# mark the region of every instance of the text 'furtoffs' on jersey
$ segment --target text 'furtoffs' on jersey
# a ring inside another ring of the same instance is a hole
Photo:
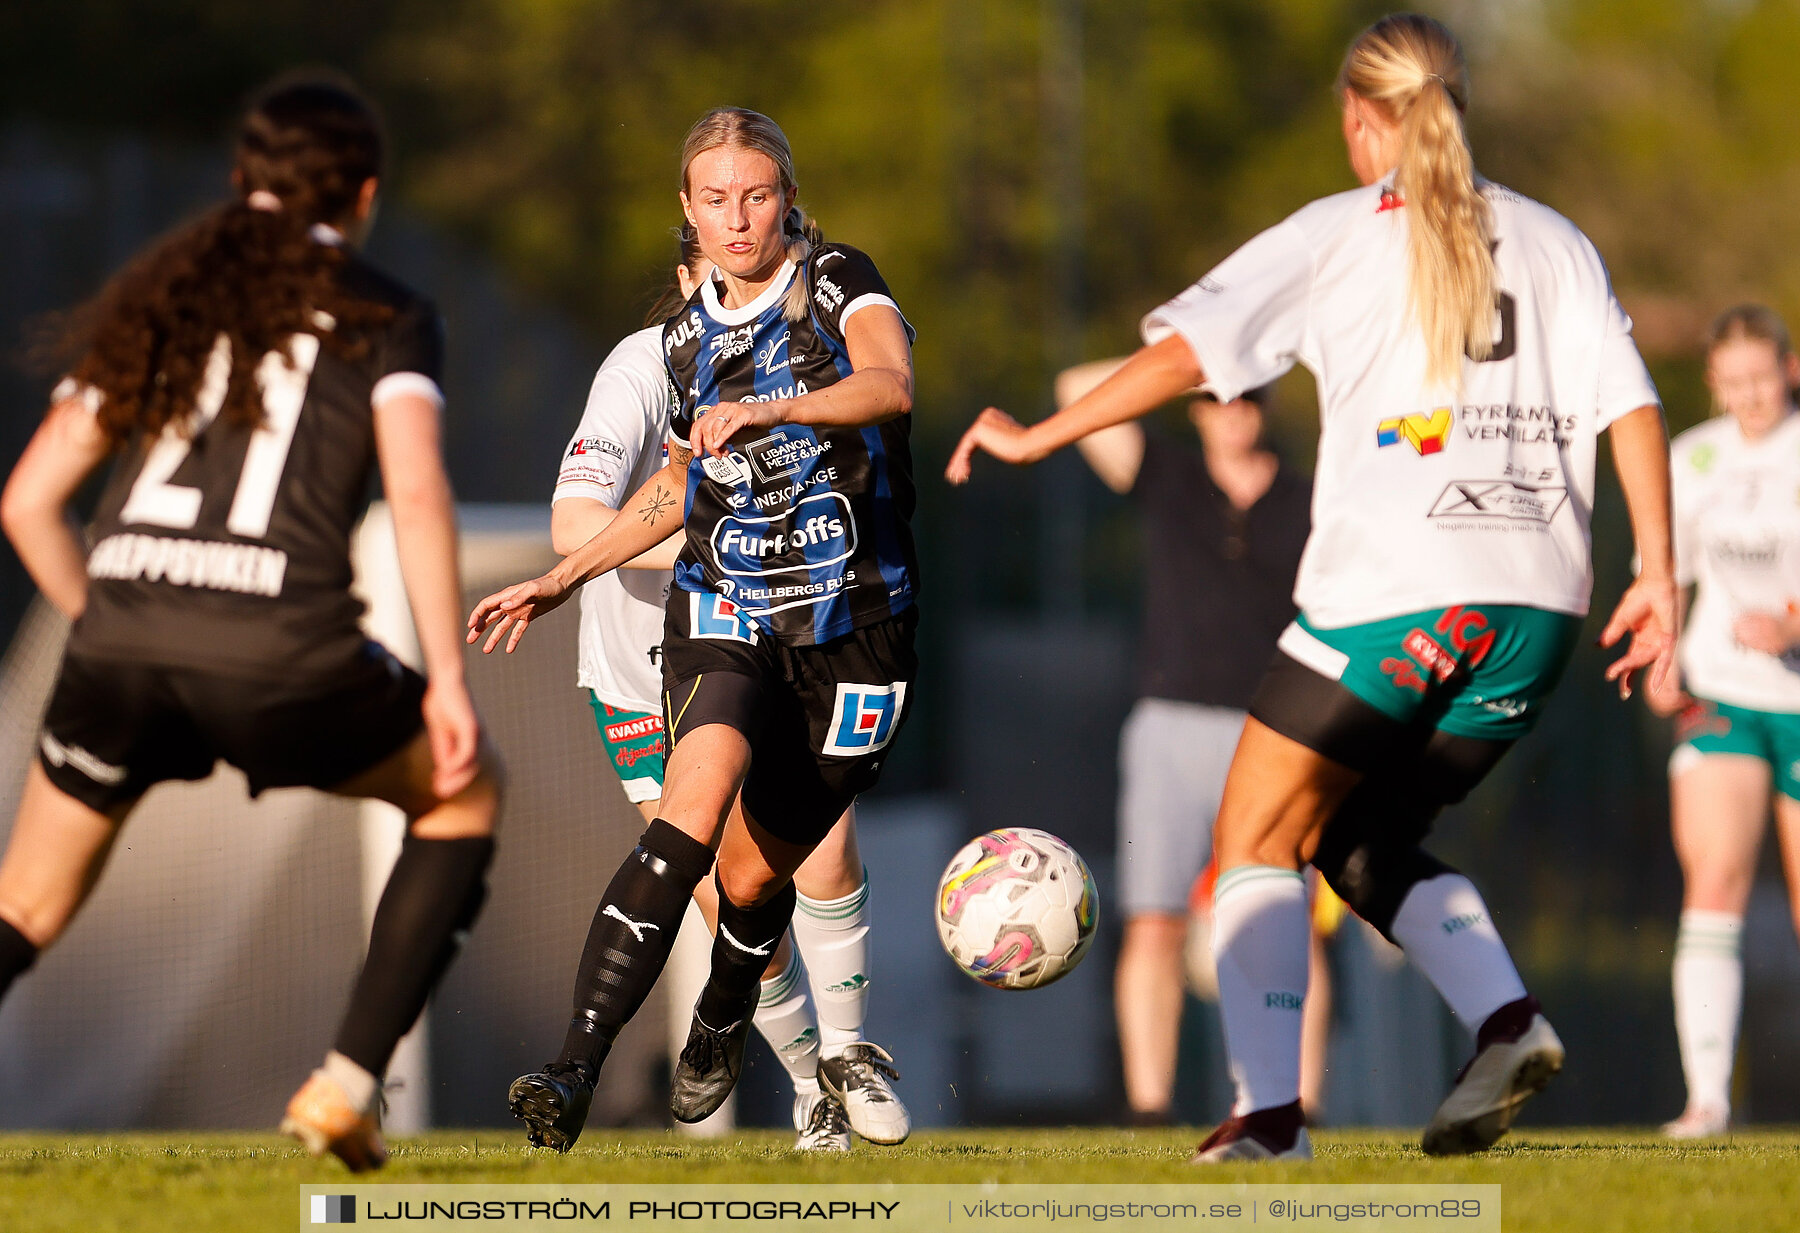
[[[817,644],[904,612],[916,599],[917,563],[908,521],[916,504],[909,447],[910,415],[880,425],[857,429],[789,425],[739,432],[723,457],[695,457],[689,471],[686,500],[686,544],[676,565],[675,584],[690,592],[714,592],[732,603],[760,629],[786,644]],[[717,281],[709,278],[663,330],[664,353],[681,401],[670,427],[671,440],[686,445],[698,408],[734,401],[790,399],[834,384],[852,373],[843,327],[854,313],[878,304],[899,310],[870,258],[854,248],[830,243],[815,250],[800,270],[790,262],[755,301],[734,310],[719,303]],[[784,295],[795,276],[807,280],[809,314],[792,323],[783,316]]]
[[[261,425],[236,424],[217,418],[232,370],[228,345],[214,348],[190,417],[152,437],[140,432],[123,450],[99,500],[93,524],[87,605],[71,634],[70,648],[89,656],[279,681],[317,664],[335,664],[362,644],[362,603],[351,594],[350,536],[366,502],[375,459],[373,406],[397,394],[418,394],[440,403],[441,325],[432,305],[351,253],[337,275],[352,295],[393,307],[392,318],[347,350],[320,345],[336,324],[320,313],[318,334],[296,334],[288,356],[271,351],[256,369],[265,415]],[[58,396],[81,394],[67,382]],[[99,393],[86,393],[97,410]]]

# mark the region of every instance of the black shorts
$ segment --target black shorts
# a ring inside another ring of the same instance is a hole
[[[665,723],[671,752],[685,734],[705,724],[722,723],[743,734],[751,746],[751,765],[741,793],[746,813],[779,839],[804,846],[818,843],[857,796],[875,785],[889,745],[905,721],[918,662],[915,651],[916,608],[822,644],[794,646],[775,642],[744,619],[722,597],[674,589],[667,610],[663,648]]]
[[[66,653],[49,704],[39,745],[39,760],[53,785],[103,813],[137,798],[159,781],[205,779],[221,759],[245,771],[252,795],[273,787],[306,786],[328,790],[379,763],[412,741],[422,727],[423,679],[371,640],[333,669],[274,685],[184,668],[155,666]]]

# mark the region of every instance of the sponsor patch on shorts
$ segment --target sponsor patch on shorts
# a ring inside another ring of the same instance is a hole
[[[838,683],[833,714],[821,752],[828,755],[843,756],[858,756],[878,751],[886,746],[894,733],[903,710],[907,682],[898,682],[887,685]]]

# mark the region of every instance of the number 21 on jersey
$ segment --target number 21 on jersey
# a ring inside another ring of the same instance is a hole
[[[252,434],[227,518],[226,529],[243,538],[261,539],[267,533],[277,492],[319,351],[319,339],[311,334],[296,334],[291,340],[292,363],[277,350],[263,355],[255,376],[262,395],[265,419]],[[203,490],[168,482],[190,453],[192,442],[214,422],[223,404],[232,368],[229,341],[222,335],[209,357],[196,401],[195,414],[188,432],[177,422],[168,423],[147,455],[120,514],[122,524],[148,524],[180,530],[191,530],[199,520]]]

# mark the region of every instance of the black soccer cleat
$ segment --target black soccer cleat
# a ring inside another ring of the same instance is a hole
[[[594,1092],[594,1080],[581,1065],[552,1062],[537,1072],[518,1077],[509,1087],[508,1102],[513,1116],[526,1124],[529,1144],[566,1153],[572,1148],[583,1130]]]
[[[685,1123],[698,1122],[715,1112],[731,1093],[742,1071],[744,1054],[752,1023],[752,1013],[747,1013],[722,1029],[713,1029],[703,1022],[696,1010],[686,1044],[680,1054],[672,1079],[670,1109],[676,1120]]]

